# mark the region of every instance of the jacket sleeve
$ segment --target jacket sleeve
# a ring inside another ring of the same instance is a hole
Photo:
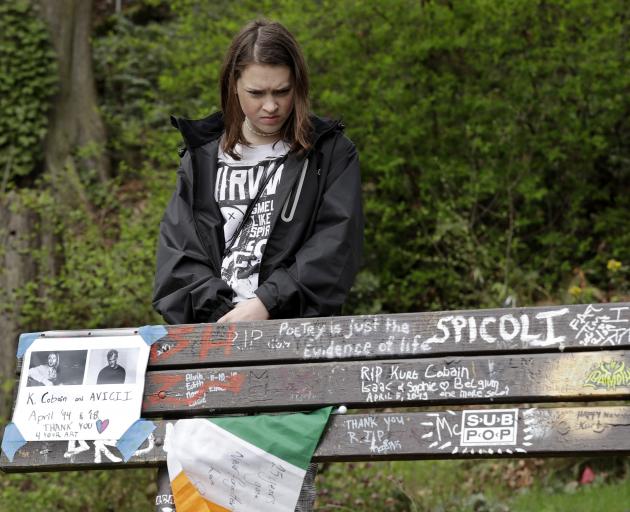
[[[220,269],[215,268],[198,235],[193,216],[193,193],[191,179],[191,158],[186,151],[177,174],[177,185],[160,224],[157,252],[157,269],[154,282],[153,307],[170,324],[194,323],[215,321],[232,308],[232,289],[219,276]]]
[[[296,254],[294,263],[289,266],[277,268],[255,292],[273,318],[328,316],[339,313],[353,282],[361,262],[363,239],[363,216],[361,198],[361,184],[358,154],[353,144],[345,137],[340,135],[338,142],[333,143],[330,168],[325,178],[324,190],[317,208],[314,227],[310,235]]]

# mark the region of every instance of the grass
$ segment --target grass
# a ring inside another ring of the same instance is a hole
[[[530,512],[574,512],[602,510],[606,512],[630,512],[630,479],[628,475],[628,461],[619,458],[606,461],[585,461],[581,459],[556,459],[425,461],[392,463],[391,470],[400,475],[402,480],[401,487],[412,503],[409,510],[416,512]],[[578,485],[578,477],[586,462],[596,470],[597,478],[592,484]]]
[[[127,510],[138,512],[155,510],[154,499],[157,488],[155,481],[155,469],[130,469],[128,470],[104,470],[17,474],[6,475],[0,472],[0,512],[20,512],[24,511],[35,512],[65,511],[70,512],[113,512]]]
[[[615,483],[607,484],[594,483],[589,485],[581,486],[575,489],[568,488],[560,492],[551,493],[544,489],[534,489],[521,493],[512,500],[510,510],[512,512],[527,512],[531,511],[544,512],[562,512],[566,511],[577,512],[591,512],[599,510],[607,512],[630,512],[630,481],[626,480]]]
[[[573,459],[452,460],[434,461],[337,463],[323,465],[317,480],[319,492],[316,510],[320,512],[531,512],[592,512],[630,512],[630,458],[617,457],[599,460]],[[96,471],[15,475],[0,474],[0,511],[5,512],[47,512],[51,510],[78,512],[114,512],[119,510],[154,511],[153,499],[156,491],[154,469],[142,470]],[[593,469],[597,479],[590,485],[578,485],[579,476],[586,463]]]

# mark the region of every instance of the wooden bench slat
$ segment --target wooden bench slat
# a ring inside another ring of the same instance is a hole
[[[630,391],[630,351],[606,351],[602,352],[433,358],[419,360],[355,361],[324,363],[317,365],[303,364],[148,372],[146,379],[142,412],[145,417],[167,414],[197,415],[205,411],[226,412],[236,411],[291,410],[343,404],[354,407],[398,406],[500,402],[561,401],[600,399],[623,399]]]
[[[394,412],[373,414],[339,415],[334,416],[315,453],[314,461],[433,459],[530,457],[535,456],[569,456],[593,454],[617,454],[630,453],[630,407],[626,406],[605,407],[466,409],[425,412]],[[156,420],[157,429],[128,462],[123,464],[114,443],[99,442],[69,443],[65,441],[30,442],[18,451],[11,464],[3,453],[0,458],[0,468],[7,472],[119,468],[156,466],[166,458],[163,445],[167,420]],[[508,423],[497,428],[503,428],[502,443],[470,444],[478,439],[470,434],[471,423],[481,424],[483,414],[488,414],[485,422]],[[514,413],[517,418],[513,426],[507,419]],[[462,445],[462,429],[467,440]]]
[[[473,310],[279,320],[230,324],[200,324],[165,326],[168,334],[152,346],[149,367],[155,369],[206,367],[210,363],[223,366],[281,362],[388,359],[414,357],[434,357],[438,355],[587,350],[612,349],[630,347],[630,303],[603,304]],[[104,329],[88,331],[52,331],[45,334],[50,337],[96,336],[134,333],[133,329]]]
[[[594,350],[630,346],[630,303],[436,312],[282,320],[233,324],[206,324],[167,326],[168,335],[157,342],[152,348],[149,366],[157,368],[202,366],[209,361],[222,365],[280,361],[323,361],[347,359],[377,359],[477,353],[532,351]]]

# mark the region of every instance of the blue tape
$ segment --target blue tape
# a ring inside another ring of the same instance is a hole
[[[161,325],[146,325],[138,329],[138,332],[145,342],[149,345],[151,345],[160,339],[168,334],[168,333],[165,327]]]
[[[23,357],[27,349],[31,346],[34,341],[43,334],[40,332],[36,332],[32,333],[24,333],[20,334],[19,339],[17,353],[17,358]]]
[[[11,463],[12,462],[16,452],[27,443],[17,427],[14,423],[9,423],[5,428],[1,446],[2,450],[5,454]]]
[[[116,444],[116,446],[122,455],[125,462],[129,460],[142,444],[157,427],[153,422],[139,418],[123,435]]]

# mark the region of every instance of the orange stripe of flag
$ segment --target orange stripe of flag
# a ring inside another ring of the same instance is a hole
[[[196,488],[190,481],[184,472],[180,472],[177,476],[171,483],[174,498],[177,512],[230,512],[230,510],[210,501],[207,500],[201,496]]]

